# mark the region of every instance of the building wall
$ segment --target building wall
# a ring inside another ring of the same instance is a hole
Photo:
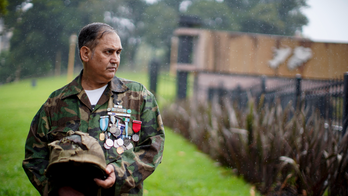
[[[307,39],[281,36],[256,34],[230,32],[180,28],[175,31],[174,35],[180,39],[180,36],[189,35],[195,37],[193,52],[193,63],[182,65],[176,63],[175,59],[171,59],[172,70],[184,70],[198,72],[205,71],[219,73],[225,73],[253,75],[261,75],[292,78],[301,73],[302,78],[315,79],[330,79],[340,77],[348,70],[348,44],[336,43],[313,42]],[[280,63],[274,67],[270,67],[270,61],[276,58],[275,51],[280,51],[278,49],[290,52],[286,58],[280,58]],[[295,50],[307,51],[307,59],[301,61],[296,68],[290,70],[289,65],[296,54],[298,60],[306,56],[305,52],[301,52],[295,53]],[[173,48],[174,53],[177,49]]]

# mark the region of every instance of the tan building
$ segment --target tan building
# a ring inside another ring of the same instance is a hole
[[[270,35],[217,31],[187,28],[179,28],[174,33],[174,37],[172,42],[171,71],[188,71],[196,74],[196,85],[200,88],[206,88],[210,86],[224,85],[224,87],[229,89],[234,88],[238,85],[245,87],[250,87],[259,82],[259,76],[267,76],[267,78],[273,79],[275,83],[282,82],[278,79],[294,79],[298,73],[303,79],[318,80],[324,80],[340,78],[348,71],[348,44],[338,43],[334,43],[314,42],[310,40],[302,38]],[[187,63],[178,63],[179,37],[186,36],[192,37],[192,47],[191,62]]]

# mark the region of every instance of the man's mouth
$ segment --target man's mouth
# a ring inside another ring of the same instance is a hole
[[[116,67],[108,67],[107,70],[115,71],[116,69]]]

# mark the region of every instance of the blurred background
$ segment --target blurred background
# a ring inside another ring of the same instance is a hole
[[[343,0],[328,1],[284,0],[280,1],[266,0],[262,1],[256,0],[241,1],[237,0],[122,0],[115,1],[109,0],[52,0],[48,1],[40,0],[1,0],[1,20],[0,24],[1,40],[0,83],[6,83],[24,78],[67,73],[69,46],[69,39],[72,34],[78,34],[80,29],[85,25],[92,22],[106,22],[117,29],[121,38],[125,51],[122,55],[122,68],[132,70],[146,70],[150,59],[155,58],[160,60],[160,65],[165,69],[169,69],[171,38],[175,29],[179,26],[180,15],[188,15],[200,17],[200,28],[238,32],[243,32],[306,37],[312,39],[339,42],[347,42],[347,28],[342,21],[348,16],[344,11],[347,7],[347,2]],[[76,54],[75,59],[75,67],[81,70],[81,63]]]
[[[24,174],[20,164],[24,156],[24,144],[30,122],[38,109],[52,91],[70,82],[82,69],[75,38],[83,26],[92,22],[104,22],[114,27],[118,32],[124,49],[121,56],[121,65],[116,75],[142,83],[155,94],[161,109],[167,135],[164,161],[157,172],[149,178],[145,195],[283,195],[335,195],[347,195],[348,147],[348,136],[346,132],[348,124],[348,27],[344,22],[348,17],[348,0],[122,0],[0,0],[0,177],[0,195],[38,195]]]

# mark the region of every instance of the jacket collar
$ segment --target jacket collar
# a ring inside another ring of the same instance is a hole
[[[83,70],[82,70],[78,76],[63,89],[62,94],[62,99],[64,99],[70,96],[75,95],[81,94],[84,90],[82,87],[81,82]],[[127,86],[118,78],[115,75],[112,80],[108,83],[108,85],[107,89],[109,88],[112,92],[119,93],[125,92],[125,91],[129,90]]]

